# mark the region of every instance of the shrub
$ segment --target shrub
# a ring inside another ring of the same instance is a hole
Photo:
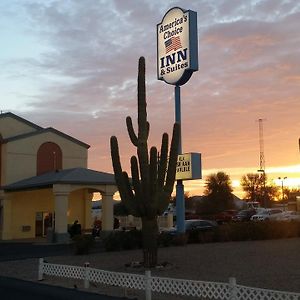
[[[298,235],[298,226],[297,222],[287,222],[283,221],[279,222],[280,221],[275,221],[273,222],[269,222],[268,226],[269,228],[269,234],[270,238],[278,239],[279,238],[286,238],[297,237]]]
[[[232,241],[255,240],[262,240],[271,239],[288,238],[295,237],[299,236],[300,230],[300,222],[268,221],[264,221],[260,222],[244,222],[225,224],[218,227],[215,234],[215,240],[222,242],[223,241]]]
[[[164,247],[168,247],[172,245],[172,243],[173,237],[167,232],[162,232],[158,237],[158,245]]]
[[[195,229],[189,232],[188,233],[188,243],[204,243],[218,241],[218,233],[217,235],[218,230],[216,229],[215,229],[204,231],[200,229]]]
[[[123,232],[123,235],[121,235],[121,248],[127,250],[141,248],[142,246],[142,234],[140,230],[137,230],[136,229],[132,230]]]
[[[200,241],[199,237],[200,231],[196,229],[194,230],[193,230],[188,233],[187,232],[188,238],[188,243],[199,243]]]
[[[173,235],[172,241],[172,245],[177,246],[182,246],[186,245],[188,241],[188,237],[187,234],[181,233],[182,234],[178,234],[174,236]]]
[[[126,250],[132,249],[141,248],[142,244],[142,240],[141,231],[137,230],[132,230],[128,231],[113,231],[108,234],[103,240],[104,243],[104,247],[106,251],[118,251],[123,249]]]
[[[73,238],[74,244],[75,254],[79,255],[88,254],[90,250],[94,245],[94,239],[92,235],[75,235]]]

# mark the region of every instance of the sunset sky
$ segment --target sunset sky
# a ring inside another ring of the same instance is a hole
[[[219,171],[224,171],[229,174],[235,186],[242,175],[259,170],[259,143],[258,118],[263,119],[266,172],[270,180],[280,185],[277,176],[288,177],[283,184],[300,187],[300,158],[298,142],[300,134],[300,1],[294,0],[217,1],[203,0],[193,1],[125,0],[114,1],[88,0],[81,1],[11,0],[1,0],[0,5],[0,34],[1,38],[0,59],[0,110],[6,112],[10,111],[43,127],[53,127],[90,144],[88,167],[99,171],[112,172],[109,144],[110,135],[118,136],[122,157],[123,167],[128,170],[130,157],[136,151],[129,141],[125,123],[126,116],[131,115],[135,122],[137,115],[136,84],[138,57],[145,56],[146,63],[148,116],[151,126],[149,144],[160,146],[161,136],[164,131],[170,132],[174,121],[174,87],[158,80],[156,76],[156,27],[168,9],[175,6],[196,11],[198,15],[199,69],[181,89],[183,152],[202,152],[203,176]],[[204,180],[185,182],[185,190],[193,194],[201,194]],[[237,187],[235,193],[240,194]]]

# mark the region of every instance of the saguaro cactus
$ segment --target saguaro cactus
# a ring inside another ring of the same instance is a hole
[[[138,135],[134,131],[131,117],[126,117],[126,122],[130,140],[137,149],[137,156],[131,156],[131,184],[128,174],[122,171],[117,138],[113,135],[110,140],[111,146],[111,155],[116,182],[120,193],[122,203],[125,205],[130,215],[141,217],[142,225],[144,264],[147,267],[154,267],[157,263],[157,243],[158,231],[157,216],[162,214],[168,205],[173,188],[175,179],[179,139],[179,124],[174,124],[169,156],[168,158],[169,139],[167,133],[163,133],[160,153],[160,157],[158,160],[158,152],[156,147],[151,147],[149,154],[147,141],[149,134],[150,126],[147,120],[146,103],[145,78],[145,60],[142,56],[139,60],[138,77]]]

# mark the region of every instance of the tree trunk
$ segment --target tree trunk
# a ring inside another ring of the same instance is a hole
[[[157,217],[156,217],[152,219],[148,219],[144,216],[142,219],[142,230],[143,250],[144,266],[147,268],[155,267],[157,264],[157,257],[158,245],[157,241],[158,235],[158,228]]]

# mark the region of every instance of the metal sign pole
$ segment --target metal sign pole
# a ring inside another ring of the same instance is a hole
[[[176,224],[177,232],[182,233],[186,232],[185,231],[185,211],[184,192],[184,188],[183,181],[181,180],[177,180],[176,191]],[[182,150],[181,117],[181,107],[180,90],[180,86],[176,85],[175,88],[175,122],[179,124],[180,126],[180,133],[178,150],[178,154],[182,154]]]
[[[161,22],[157,26],[157,71],[158,79],[175,86],[175,118],[177,123],[181,126],[180,86],[188,82],[194,72],[198,70],[198,42],[197,19],[197,12],[190,10],[186,10],[179,7],[173,7],[165,14]],[[185,161],[185,158],[179,158],[178,167],[177,169],[178,173],[189,173],[184,175],[182,174],[178,176],[176,188],[176,225],[178,233],[185,233],[185,212],[184,191],[183,180],[201,178],[201,160],[200,153],[190,153],[189,158],[189,162]],[[182,152],[182,148],[181,129],[180,131],[180,140],[178,149],[178,153],[183,157]],[[193,162],[197,164],[196,168],[192,168]],[[182,161],[182,167],[180,166]]]

